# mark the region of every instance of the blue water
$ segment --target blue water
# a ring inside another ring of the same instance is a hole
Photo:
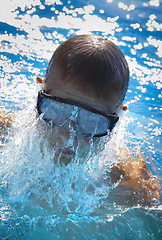
[[[149,207],[133,206],[129,207],[117,205],[109,200],[110,189],[101,180],[105,165],[112,161],[112,153],[115,146],[110,142],[108,146],[109,150],[104,152],[104,158],[90,158],[88,163],[71,163],[66,166],[54,166],[52,162],[52,153],[47,151],[43,159],[38,148],[39,143],[31,108],[35,105],[35,97],[38,89],[35,85],[35,79],[38,75],[43,77],[49,60],[57,46],[68,38],[78,34],[91,33],[107,37],[119,46],[126,57],[130,68],[130,84],[125,100],[129,110],[126,115],[117,134],[116,148],[123,142],[129,147],[140,148],[149,163],[150,160],[157,170],[152,170],[155,177],[162,174],[161,127],[161,100],[162,96],[161,89],[161,67],[162,47],[161,30],[162,26],[161,19],[161,6],[159,0],[133,1],[124,0],[120,2],[115,0],[86,1],[38,0],[23,1],[19,0],[6,0],[1,2],[0,15],[0,108],[18,112],[15,124],[18,130],[15,136],[9,134],[7,142],[1,144],[0,172],[1,176],[0,191],[0,239],[117,239],[161,239],[162,235],[161,228],[161,205]]]

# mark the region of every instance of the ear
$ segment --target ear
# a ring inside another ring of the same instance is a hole
[[[123,105],[122,108],[123,111],[127,111],[128,110],[128,106],[127,105]]]
[[[38,76],[36,79],[36,84],[40,83],[41,85],[43,83],[43,79],[42,78]]]

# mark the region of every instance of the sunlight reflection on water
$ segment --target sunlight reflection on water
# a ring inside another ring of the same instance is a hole
[[[110,190],[100,178],[104,171],[104,167],[113,157],[113,150],[117,151],[121,143],[135,146],[139,145],[144,153],[151,154],[152,161],[156,166],[160,175],[162,171],[161,162],[161,106],[161,69],[162,43],[160,39],[161,23],[160,1],[156,0],[144,1],[136,1],[132,4],[128,1],[118,2],[111,0],[97,2],[92,0],[88,2],[52,0],[32,0],[28,1],[14,0],[6,0],[1,4],[0,13],[0,45],[1,49],[0,66],[0,107],[10,110],[21,110],[28,106],[28,115],[35,102],[35,95],[38,90],[34,85],[34,80],[38,75],[44,76],[48,62],[57,46],[68,38],[77,34],[92,33],[107,37],[120,47],[125,55],[130,67],[130,85],[125,101],[128,105],[129,111],[119,128],[118,139],[115,150],[113,143],[108,143],[107,149],[113,148],[110,152],[106,150],[101,158],[89,161],[89,165],[85,164],[79,165],[72,163],[66,168],[58,166],[54,168],[51,158],[53,154],[46,151],[45,157],[41,158],[35,139],[39,138],[34,128],[34,122],[31,127],[31,117],[26,121],[22,112],[17,120],[21,127],[16,139],[10,136],[12,140],[9,145],[5,145],[1,157],[0,167],[3,178],[1,185],[0,209],[1,232],[0,237],[11,239],[114,239],[129,237],[131,239],[158,239],[160,235],[160,207],[156,209],[126,208],[109,204],[107,200]],[[25,152],[28,147],[30,151]],[[125,132],[125,137],[121,134]]]

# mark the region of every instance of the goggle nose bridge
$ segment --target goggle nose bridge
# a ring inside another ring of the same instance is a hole
[[[76,123],[76,119],[78,115],[79,109],[79,107],[75,106],[74,106],[72,111],[70,115],[61,126],[65,125],[68,121],[70,126],[71,122]]]
[[[75,106],[74,107],[69,118],[71,121],[76,122],[76,119],[78,115],[79,111],[79,107]]]

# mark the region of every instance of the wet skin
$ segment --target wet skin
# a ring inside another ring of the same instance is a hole
[[[88,154],[90,150],[94,152],[98,150],[98,145],[100,141],[100,138],[94,137],[93,139],[89,137],[82,136],[77,132],[76,134],[76,126],[72,121],[68,120],[63,126],[51,128],[47,123],[43,123],[45,124],[46,131],[44,131],[44,137],[47,141],[49,143],[49,147],[55,149],[56,158],[58,157],[62,159],[63,163],[68,161],[75,156],[77,151],[77,156],[85,158]],[[97,110],[99,110],[105,113],[110,113],[107,109],[107,104],[104,104],[103,101],[94,97],[93,93],[90,93],[88,96],[84,93],[77,89],[71,84],[65,84],[62,80],[58,78],[52,79],[49,77],[47,81],[43,84],[43,90],[52,96],[56,96],[71,100],[78,101],[84,105],[92,107]],[[39,76],[36,80],[37,83],[43,83],[43,81]],[[123,110],[126,110],[126,106],[123,106]],[[109,106],[113,109],[115,106]]]

